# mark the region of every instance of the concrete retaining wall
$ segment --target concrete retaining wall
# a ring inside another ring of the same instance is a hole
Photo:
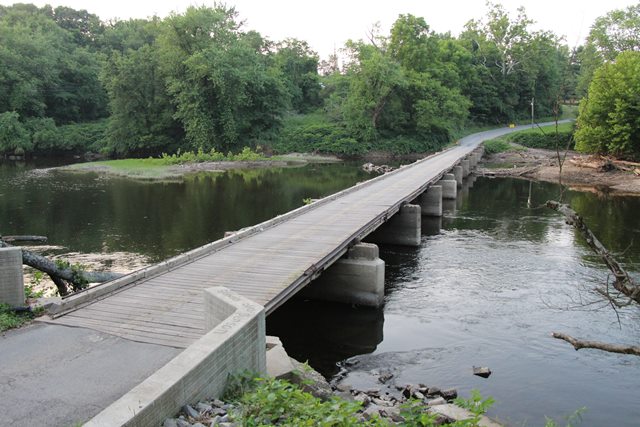
[[[4,303],[13,306],[23,306],[25,302],[25,298],[22,265],[22,250],[18,247],[11,247],[9,248],[0,248],[0,303]]]
[[[151,376],[93,418],[85,426],[97,427],[118,426],[160,426],[166,418],[175,416],[183,405],[208,398],[215,398],[221,395],[230,375],[246,370],[262,374],[266,372],[265,312],[263,307],[223,287],[214,287],[204,290],[205,306],[205,325],[210,331]]]

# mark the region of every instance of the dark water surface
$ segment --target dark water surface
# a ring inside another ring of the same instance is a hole
[[[223,173],[206,173],[187,176],[180,182],[147,182],[88,173],[53,171],[45,173],[33,170],[33,166],[19,163],[0,163],[0,234],[36,234],[48,236],[50,244],[65,246],[71,251],[90,253],[113,252],[132,252],[146,256],[152,261],[159,261],[223,237],[225,231],[235,230],[258,223],[303,205],[303,199],[326,196],[370,177],[352,164],[313,164],[302,167],[228,171]]]
[[[640,344],[640,309],[634,306],[619,310],[620,327],[615,313],[600,302],[591,288],[606,279],[607,272],[577,235],[555,212],[537,206],[559,194],[555,185],[507,179],[499,180],[479,179],[449,206],[443,220],[424,221],[422,243],[419,248],[381,246],[381,256],[386,262],[386,305],[378,310],[297,300],[286,304],[267,320],[268,332],[280,336],[290,354],[311,364],[330,377],[339,371],[338,363],[346,359],[358,361],[344,380],[356,386],[369,387],[376,372],[391,371],[397,384],[418,383],[457,388],[463,396],[475,387],[498,401],[490,413],[516,425],[543,426],[545,415],[558,419],[586,405],[582,426],[640,426],[640,358],[588,350],[574,351],[569,344],[549,337],[553,330],[583,338],[625,344]],[[353,165],[338,164],[194,175],[181,182],[149,183],[92,174],[41,173],[21,164],[0,162],[0,234],[41,234],[49,236],[49,243],[84,253],[131,251],[157,261],[222,237],[224,232],[248,226],[303,205],[302,199],[325,196],[369,177]],[[565,197],[630,271],[640,271],[640,198],[598,196],[594,194],[568,192]],[[488,365],[494,372],[488,380],[471,375],[471,367]]]
[[[449,204],[440,232],[438,220],[424,222],[422,244],[418,249],[381,246],[381,256],[386,262],[386,303],[378,310],[292,300],[269,319],[270,332],[281,336],[287,350],[330,375],[337,373],[336,363],[346,358],[355,363],[343,381],[362,389],[378,387],[376,372],[392,372],[397,385],[421,383],[443,387],[455,387],[466,397],[474,387],[497,401],[490,413],[512,425],[543,426],[545,415],[559,420],[586,406],[581,426],[640,426],[640,358],[591,350],[574,351],[569,344],[549,337],[553,330],[588,339],[637,345],[640,341],[640,309],[633,307],[619,310],[621,327],[614,312],[590,288],[606,280],[607,272],[577,235],[553,210],[535,207],[558,197],[557,185],[508,179],[494,180],[480,178],[456,204]],[[606,198],[587,193],[569,193],[564,196],[579,213],[583,214],[595,233],[631,270],[640,271],[640,198]],[[489,366],[494,372],[487,380],[471,374],[473,366]],[[527,207],[531,187],[531,208]]]

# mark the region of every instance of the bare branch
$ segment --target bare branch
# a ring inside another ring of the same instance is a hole
[[[590,348],[597,349],[609,352],[639,356],[640,356],[640,347],[636,346],[628,346],[599,342],[595,341],[581,340],[572,337],[563,333],[553,332],[552,335],[554,338],[563,340],[573,345],[576,351],[583,348]]]

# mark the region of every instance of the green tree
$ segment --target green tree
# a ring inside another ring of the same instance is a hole
[[[271,67],[265,53],[266,44],[259,34],[254,32],[242,33],[235,9],[217,5],[215,8],[191,7],[182,15],[173,15],[167,19],[158,42],[169,92],[177,108],[175,117],[182,122],[187,138],[193,147],[205,150],[214,148],[220,151],[234,150],[250,143],[278,127],[282,115],[287,105],[288,98],[279,72]]]
[[[173,118],[175,111],[165,87],[164,78],[160,70],[160,59],[154,47],[146,45],[136,50],[127,50],[123,55],[115,50],[102,74],[102,80],[109,94],[111,115],[107,132],[108,149],[120,155],[133,154],[154,154],[167,149],[179,142],[182,136],[182,128]]]
[[[31,150],[33,146],[27,130],[21,122],[19,114],[16,112],[5,112],[0,115],[0,152],[16,154],[22,155]]]
[[[282,74],[284,84],[289,94],[291,101],[291,105],[294,111],[304,113],[316,108],[320,105],[320,87],[318,71],[318,57],[316,53],[312,51],[306,42],[294,39],[288,39],[284,41],[276,44],[276,51],[274,55],[275,66]]]
[[[593,79],[590,85],[587,97],[581,101],[575,136],[577,149],[584,152],[607,153],[617,156],[638,159],[640,154],[640,52],[627,51],[618,55],[615,62],[605,64],[595,71]]]
[[[578,85],[578,91],[579,95],[585,95],[594,73],[603,63],[614,61],[618,54],[627,51],[640,51],[640,3],[624,9],[613,10],[603,16],[596,19],[587,38],[587,42],[581,53],[581,70]]]

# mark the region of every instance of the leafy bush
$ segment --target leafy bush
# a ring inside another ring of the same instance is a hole
[[[484,146],[486,154],[492,154],[499,153],[513,149],[513,147],[506,141],[502,139],[498,138],[484,142]]]
[[[557,147],[565,149],[569,143],[569,149],[573,149],[575,145],[573,138],[573,125],[568,129],[561,127],[556,135],[555,129],[546,131],[545,133],[539,130],[524,131],[515,133],[508,137],[511,141],[530,148],[553,149]]]
[[[240,153],[234,154],[230,152],[226,155],[213,149],[205,153],[202,149],[199,149],[197,153],[190,151],[184,152],[180,152],[180,150],[175,154],[170,155],[163,153],[158,163],[165,165],[172,165],[188,163],[225,161],[252,161],[267,160],[263,155],[252,150],[248,147],[244,147]]]
[[[276,424],[296,426],[312,426],[316,425],[331,426],[353,426],[362,425],[367,426],[380,425],[381,420],[377,418],[367,421],[361,421],[358,412],[362,404],[358,402],[350,402],[336,397],[324,402],[308,393],[303,391],[297,386],[282,380],[257,378],[253,389],[244,393],[236,403],[240,404],[232,414],[234,421],[246,426],[272,425]]]
[[[108,120],[101,120],[99,121],[66,125],[58,127],[60,141],[56,147],[52,147],[53,150],[58,151],[89,152],[89,151],[100,152],[104,151],[106,130],[108,126]]]

